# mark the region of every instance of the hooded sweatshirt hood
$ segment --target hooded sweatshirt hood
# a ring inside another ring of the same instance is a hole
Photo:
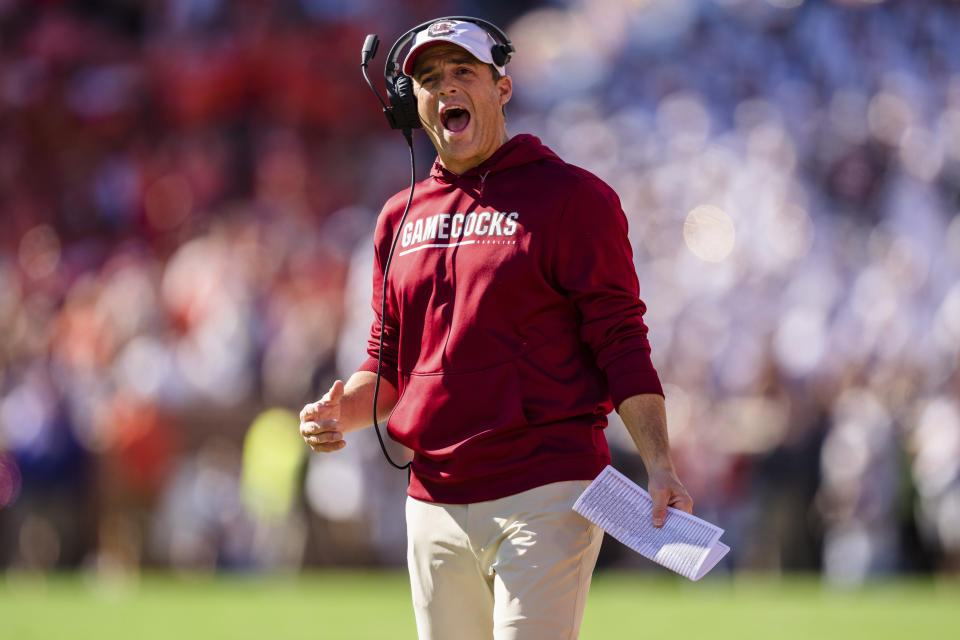
[[[651,362],[625,217],[614,192],[594,175],[564,162],[532,135],[517,135],[479,165],[458,176],[435,163],[429,178],[417,184],[407,219],[399,225],[409,192],[398,193],[386,203],[377,224],[373,298],[375,317],[363,370],[377,371],[378,339],[383,332],[383,378],[398,389],[399,399],[388,421],[388,434],[415,452],[408,494],[423,501],[465,503],[494,499],[552,482],[593,479],[611,460],[604,434],[607,414],[626,397],[641,393],[663,393]],[[385,281],[382,270],[396,237],[396,249]],[[381,294],[386,287],[386,305],[381,314]]]
[[[559,157],[536,137],[528,134],[519,134],[510,139],[500,147],[488,158],[478,165],[466,171],[462,174],[457,174],[445,168],[441,163],[439,157],[435,160],[430,174],[433,179],[443,183],[456,183],[459,179],[477,177],[502,172],[524,164],[549,159],[562,162]]]

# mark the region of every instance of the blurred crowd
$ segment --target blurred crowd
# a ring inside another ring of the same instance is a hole
[[[385,123],[357,68],[364,34],[379,32],[383,51],[405,29],[434,15],[475,14],[503,25],[516,45],[508,130],[535,133],[564,158],[597,174],[617,189],[626,212],[680,473],[696,501],[695,512],[727,529],[728,570],[820,570],[836,584],[902,571],[960,571],[960,39],[960,4],[945,0],[568,0],[549,3],[193,0],[42,2],[3,0],[0,14],[0,568],[31,570],[84,566],[125,571],[141,566],[242,568],[403,562],[403,475],[386,467],[372,433],[357,433],[336,456],[308,456],[296,427],[299,408],[361,362],[370,320],[371,232],[380,204],[409,180],[404,142]],[[614,413],[608,433],[617,466],[641,480],[643,469]],[[601,564],[641,566],[637,557],[607,543]],[[421,177],[434,154],[423,138],[416,147]]]

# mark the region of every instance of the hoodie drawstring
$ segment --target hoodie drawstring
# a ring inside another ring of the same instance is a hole
[[[485,171],[480,177],[479,197],[480,195],[482,198],[485,181],[490,172],[490,170]]]

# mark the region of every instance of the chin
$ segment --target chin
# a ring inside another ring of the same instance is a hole
[[[450,139],[445,137],[443,146],[446,153],[450,156],[457,159],[465,159],[470,157],[475,154],[477,145],[471,140]]]

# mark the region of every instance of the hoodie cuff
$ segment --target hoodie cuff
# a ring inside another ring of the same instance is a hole
[[[651,361],[649,351],[645,350],[631,353],[609,364],[605,370],[611,397],[616,410],[625,399],[635,395],[650,394],[664,395],[659,376]]]
[[[381,375],[382,379],[388,382],[393,386],[394,390],[399,391],[398,377],[398,372],[383,362],[381,369]],[[376,374],[378,359],[370,356],[358,367],[357,371],[367,371]]]

